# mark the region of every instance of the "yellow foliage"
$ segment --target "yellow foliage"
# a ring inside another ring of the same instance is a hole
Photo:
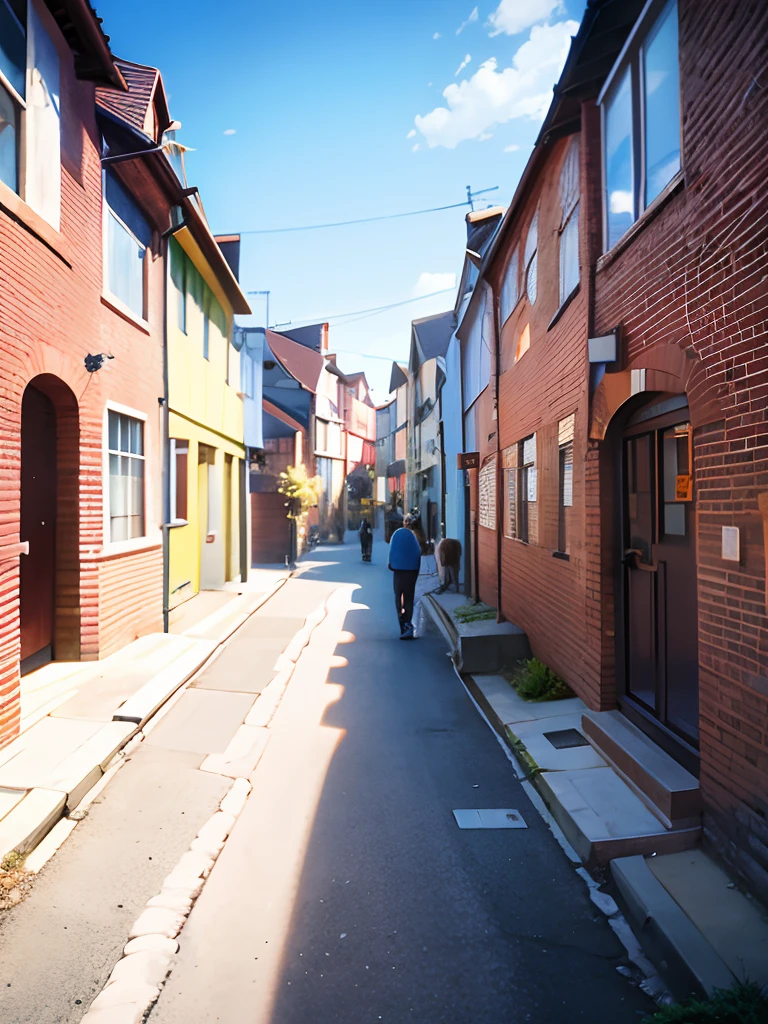
[[[310,508],[317,505],[322,491],[322,480],[320,476],[308,477],[306,465],[302,464],[296,467],[288,466],[285,472],[280,473],[281,482],[278,491],[289,499],[300,503],[300,508],[297,514],[289,512],[289,518],[299,518],[307,513]]]

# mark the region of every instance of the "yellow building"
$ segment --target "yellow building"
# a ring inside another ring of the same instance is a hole
[[[170,611],[202,591],[219,588],[228,580],[247,579],[246,467],[243,428],[243,404],[240,392],[240,355],[232,343],[234,314],[251,312],[237,281],[201,214],[190,203],[185,211],[185,224],[170,238],[167,315],[167,343],[170,527],[168,531],[167,606]]]

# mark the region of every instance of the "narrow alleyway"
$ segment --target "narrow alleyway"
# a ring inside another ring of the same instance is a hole
[[[377,544],[372,565],[361,564],[357,546],[318,549],[305,569],[249,620],[150,734],[37,882],[30,898],[0,922],[0,1018],[4,1024],[79,1022],[119,957],[129,928],[232,781],[197,770],[204,754],[223,749],[278,655],[314,608],[328,600],[328,617],[314,630],[272,723],[270,741],[252,777],[252,793],[186,924],[167,984],[149,1018],[151,1024],[268,1024],[388,1022],[550,1022],[580,1020],[601,1024],[637,1021],[652,1005],[616,971],[624,952],[517,780],[515,772],[450,667],[442,637],[430,632],[414,643],[398,642],[384,545]],[[451,812],[460,807],[517,807],[529,827],[525,830],[460,831]]]

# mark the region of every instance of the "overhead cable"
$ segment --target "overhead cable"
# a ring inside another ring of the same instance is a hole
[[[271,326],[270,330],[279,331],[280,327],[296,326],[306,324],[324,323],[342,318],[351,317],[360,319],[379,314],[392,309],[450,292],[455,291],[455,286],[383,306],[370,308],[364,310],[354,311],[322,317],[312,318],[307,318],[297,321],[291,321]],[[344,320],[345,323],[355,322],[352,320]],[[333,326],[341,326],[340,323]]]

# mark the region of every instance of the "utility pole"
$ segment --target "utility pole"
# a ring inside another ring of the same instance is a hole
[[[484,195],[484,194],[498,190],[499,186],[496,186],[476,191],[472,191],[471,186],[467,185],[466,188],[467,196],[466,205],[470,205],[471,212],[474,212],[474,202],[477,196]]]

